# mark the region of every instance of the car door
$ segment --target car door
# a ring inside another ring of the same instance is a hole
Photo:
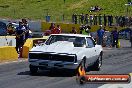
[[[98,57],[96,51],[94,40],[90,37],[86,37],[86,47],[88,54],[87,52],[87,56],[89,60],[87,60],[91,62],[90,63],[94,63],[97,59]],[[89,62],[87,63],[89,64]]]

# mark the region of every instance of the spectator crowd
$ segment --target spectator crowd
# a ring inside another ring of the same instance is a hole
[[[118,16],[108,15],[102,14],[104,15],[100,14],[99,15],[93,14],[83,14],[83,13],[79,15],[77,14],[73,14],[72,17],[72,23],[79,24],[87,24],[91,26],[94,25],[99,25],[110,26],[114,26],[112,25],[116,26],[120,26],[123,27],[128,26],[132,26],[132,17],[130,16],[131,17],[125,16]]]
[[[80,31],[79,29],[80,34],[89,35],[90,35],[94,38],[98,45],[101,45],[105,47],[114,47],[118,48],[120,47],[120,43],[119,39],[120,31],[118,31],[118,28],[116,26],[112,27],[112,31],[108,31],[105,27],[106,26],[100,25],[96,32],[95,33],[94,31],[95,35],[91,32],[90,33],[91,27],[92,26],[86,25],[88,24],[84,25],[82,24],[80,27]],[[58,26],[56,28],[54,23],[51,23],[51,27],[50,25],[49,30],[48,29],[45,33],[45,35],[55,34],[59,34],[63,32],[60,31],[62,31],[60,25],[56,25]],[[70,32],[70,33],[75,34],[77,34],[78,33],[75,27],[72,27],[71,31]],[[130,41],[132,44],[132,30],[129,31],[130,35]]]
[[[98,45],[100,45],[108,47],[114,47],[119,48],[120,45],[119,40],[119,31],[118,31],[116,26],[114,26],[112,31],[108,31],[105,27],[107,24],[107,22],[110,27],[112,25],[113,15],[104,17],[105,21],[104,19],[104,25],[102,25],[101,15],[98,16],[98,18],[97,17],[95,21],[95,16],[91,15],[90,16],[89,21],[87,20],[86,22],[85,17],[84,15],[84,18],[80,20],[82,24],[80,27],[80,31],[79,29],[80,34],[89,35],[91,35],[95,40]],[[7,26],[8,31],[8,35],[10,35],[14,34],[16,37],[16,50],[19,54],[20,52],[21,54],[22,48],[26,40],[31,37],[30,33],[28,32],[30,32],[30,28],[26,20],[27,19],[22,19],[22,21],[20,21],[18,27],[14,28],[13,24],[11,23],[10,22]],[[51,34],[58,34],[62,33],[62,30],[60,25],[56,25],[53,23],[52,22],[48,30],[46,30],[44,34],[45,36],[49,36]],[[95,31],[96,35],[92,35],[94,34],[90,32],[91,28],[91,25],[99,25],[99,29],[97,29],[96,33]],[[69,33],[73,34],[77,34],[78,33],[75,27],[72,27],[71,31]],[[132,48],[132,29],[128,32],[130,33],[130,38],[131,46]],[[121,24],[120,21],[117,25],[117,26]],[[123,26],[127,24],[124,23],[123,22]],[[97,20],[97,18],[99,21],[99,24]]]
[[[23,20],[19,21],[19,23],[17,27],[14,26],[13,23],[10,22],[7,26],[7,34],[10,35],[15,35],[16,37],[16,49],[17,53],[19,53],[20,54],[22,50],[22,48],[24,44],[29,37],[31,37],[30,32],[30,28],[28,24],[26,19],[21,19]]]

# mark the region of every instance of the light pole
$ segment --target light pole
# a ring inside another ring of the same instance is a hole
[[[125,4],[126,8],[126,16],[128,16],[128,5],[130,4]]]
[[[129,12],[129,8],[127,7],[132,6],[132,4],[130,3],[126,4],[125,3],[126,9],[126,16],[128,16]]]

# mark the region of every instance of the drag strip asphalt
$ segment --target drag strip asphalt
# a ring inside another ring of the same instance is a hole
[[[54,74],[50,74],[49,71],[39,71],[39,73],[37,75],[33,76],[30,75],[29,68],[28,69],[29,64],[28,61],[18,61],[18,62],[2,64],[0,66],[0,88],[95,88],[103,86],[105,84],[89,84],[81,85],[77,84],[76,80],[76,76],[72,76],[67,74],[68,73],[62,73],[54,72]],[[100,71],[91,71],[86,73],[89,74],[127,74],[132,73],[132,49],[127,47],[126,48],[122,48],[118,49],[114,48],[109,48],[111,49],[105,48],[104,50],[103,63],[102,67]]]

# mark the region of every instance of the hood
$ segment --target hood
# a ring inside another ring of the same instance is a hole
[[[84,47],[74,47],[73,43],[71,42],[63,41],[60,41],[56,42],[52,44],[48,45],[38,46],[32,48],[31,51],[35,51],[40,52],[38,51],[43,52],[49,52],[62,53],[75,54],[76,54],[81,51],[82,51]]]

